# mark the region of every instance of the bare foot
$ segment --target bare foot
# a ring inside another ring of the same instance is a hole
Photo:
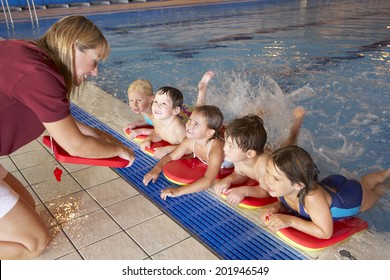
[[[297,141],[302,124],[304,119],[305,113],[305,111],[303,107],[298,107],[294,109],[293,113],[293,117],[294,119],[293,124],[290,129],[290,133],[288,139],[283,143],[282,147],[285,147],[291,145],[295,145]]]
[[[198,85],[198,90],[200,91],[204,91],[206,90],[208,85],[210,81],[214,75],[214,72],[212,71],[207,71],[203,76]]]
[[[302,123],[305,113],[305,111],[303,107],[298,107],[294,109],[293,114],[294,119],[294,123]]]
[[[202,106],[206,104],[206,90],[209,83],[211,79],[214,75],[214,72],[210,71],[207,71],[203,76],[198,85],[198,95],[196,103],[196,106]]]

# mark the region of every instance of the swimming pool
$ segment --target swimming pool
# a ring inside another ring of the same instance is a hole
[[[389,31],[390,1],[384,0],[369,1],[357,0],[299,1],[285,0],[267,1],[248,1],[200,6],[139,11],[88,16],[102,28],[112,47],[112,55],[101,67],[96,83],[108,92],[126,102],[126,90],[129,82],[141,77],[150,80],[156,90],[163,85],[175,86],[184,92],[186,103],[194,102],[196,95],[196,85],[204,72],[210,69],[217,73],[209,88],[208,103],[220,105],[228,121],[234,116],[262,110],[267,111],[266,122],[270,143],[274,143],[279,137],[280,131],[284,136],[290,120],[291,109],[295,106],[303,106],[307,113],[299,144],[312,153],[323,176],[336,172],[358,177],[379,167],[390,168],[390,131],[389,118],[390,96],[390,36]],[[0,35],[8,38],[38,37],[57,19],[40,19],[40,29],[32,32],[30,21],[16,22],[15,33],[9,34],[1,24]],[[383,223],[383,216],[388,214],[390,195],[388,191],[376,208],[364,215],[379,230],[390,230],[390,223]]]

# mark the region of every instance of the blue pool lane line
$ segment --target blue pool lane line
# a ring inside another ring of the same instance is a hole
[[[113,168],[116,172],[159,207],[163,211],[173,218],[197,238],[223,259],[230,260],[299,260],[307,258],[303,255],[226,205],[213,195],[206,191],[173,198],[169,198],[165,201],[160,198],[160,191],[167,187],[178,187],[160,175],[156,183],[151,183],[147,186],[143,185],[142,180],[144,176],[158,161],[142,152],[137,145],[104,124],[77,106],[72,103],[71,108],[72,114],[76,119],[86,124],[103,130],[113,135],[127,146],[134,150],[136,159],[132,166],[125,168]]]

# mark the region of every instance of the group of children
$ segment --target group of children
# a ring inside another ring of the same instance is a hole
[[[155,182],[168,162],[179,159],[188,154],[192,154],[208,166],[205,175],[189,185],[161,190],[161,198],[174,197],[205,190],[213,186],[217,195],[225,194],[227,203],[237,205],[246,197],[266,198],[270,196],[279,198],[277,202],[263,207],[260,212],[260,219],[269,229],[275,232],[286,227],[291,227],[319,238],[330,238],[333,232],[333,220],[350,216],[371,208],[384,192],[383,183],[390,174],[390,168],[366,175],[359,182],[347,179],[340,175],[331,175],[321,181],[318,180],[318,171],[310,155],[296,144],[305,113],[302,107],[295,108],[293,115],[294,119],[289,136],[279,149],[273,152],[266,148],[267,134],[261,117],[251,114],[235,119],[224,127],[223,113],[218,107],[206,104],[206,92],[208,84],[214,75],[213,71],[207,71],[198,85],[198,97],[195,107],[183,106],[183,94],[178,89],[166,86],[161,88],[153,95],[152,85],[146,80],[137,80],[130,85],[128,91],[129,104],[134,113],[141,113],[144,119],[127,125],[124,130],[131,129],[131,138],[141,134],[149,135],[139,144],[143,151],[153,142],[164,140],[172,144],[155,150],[154,157],[160,160],[153,169],[144,176],[143,182],[146,186],[151,182]],[[230,165],[234,165],[234,171],[227,177],[217,180],[220,169]],[[248,178],[258,182],[258,186],[246,185]],[[154,127],[143,128],[148,124]],[[238,184],[241,187],[231,187]]]

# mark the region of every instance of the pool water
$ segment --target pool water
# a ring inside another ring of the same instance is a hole
[[[105,90],[122,101],[127,103],[127,87],[134,79],[143,78],[151,81],[155,90],[164,85],[176,86],[184,93],[185,103],[192,104],[196,100],[197,84],[205,71],[212,70],[216,73],[208,89],[207,103],[220,106],[227,122],[236,116],[263,111],[270,145],[276,147],[288,133],[293,107],[302,106],[306,109],[306,117],[298,143],[312,154],[323,176],[337,172],[357,179],[368,172],[390,167],[390,126],[389,122],[390,94],[390,0],[324,0],[320,1],[266,0],[159,9],[88,16],[103,30],[113,50],[110,58],[101,65],[99,75],[94,81]],[[30,21],[16,23],[14,32],[9,31],[1,24],[0,35],[9,38],[38,38],[57,19],[40,19],[40,29],[32,30]],[[390,223],[384,223],[383,218],[390,210],[390,194],[388,190],[375,209],[362,215],[377,229],[390,230]]]

